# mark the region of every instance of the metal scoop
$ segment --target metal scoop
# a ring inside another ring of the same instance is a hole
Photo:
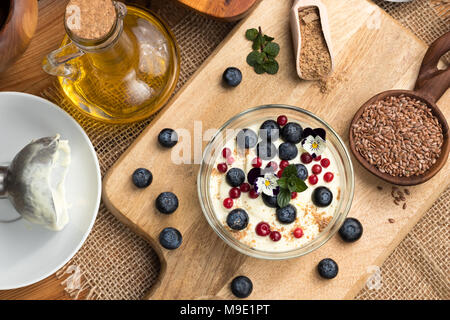
[[[25,146],[14,158],[10,165],[7,167],[0,166],[0,198],[8,198],[21,216],[30,222],[42,225],[52,230],[60,230],[68,223],[67,204],[66,206],[64,184],[65,178],[70,162],[70,148],[67,140],[60,140],[60,135],[52,137],[46,137],[36,140]]]

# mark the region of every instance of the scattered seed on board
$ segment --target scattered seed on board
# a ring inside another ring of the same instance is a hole
[[[390,224],[391,222],[391,224],[395,222],[396,221],[392,218],[389,218],[388,220]]]
[[[402,210],[405,210],[407,206],[407,205],[408,204],[404,203],[402,208],[404,209]]]

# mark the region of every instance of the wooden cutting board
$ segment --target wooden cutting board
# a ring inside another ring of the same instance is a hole
[[[196,181],[199,165],[176,165],[171,162],[171,150],[164,150],[157,145],[157,134],[165,127],[186,129],[193,133],[194,121],[202,121],[203,130],[218,128],[232,116],[251,107],[272,103],[281,103],[299,106],[315,113],[329,123],[348,142],[347,131],[352,116],[361,105],[376,93],[393,88],[412,88],[427,46],[371,2],[359,0],[323,0],[328,7],[332,41],[336,55],[336,77],[341,79],[330,93],[323,95],[315,83],[299,80],[296,74],[288,18],[290,1],[264,0],[256,8],[251,15],[241,22],[217,50],[110,170],[104,180],[103,198],[109,209],[121,220],[153,244],[162,261],[162,271],[158,282],[147,296],[152,299],[231,298],[230,282],[236,275],[247,275],[253,282],[254,288],[251,299],[350,299],[362,288],[374,267],[379,266],[446,187],[450,177],[450,167],[448,163],[438,175],[425,184],[411,188],[406,210],[394,205],[390,194],[391,187],[369,173],[354,160],[356,180],[354,201],[349,216],[358,218],[364,226],[364,235],[357,243],[345,244],[337,235],[318,250],[300,258],[283,261],[269,261],[250,258],[231,249],[210,228],[201,210],[198,198]],[[275,37],[282,49],[278,58],[281,68],[277,75],[257,75],[244,61],[252,46],[244,37],[245,29],[259,26],[268,34]],[[183,244],[178,250],[170,251],[161,248],[157,240],[160,231],[169,225],[179,229],[183,235]],[[167,216],[158,213],[154,205],[155,198],[163,191],[175,192],[180,200],[180,206],[174,214]],[[131,183],[130,175],[137,167],[147,167],[154,173],[153,185],[143,190],[136,190]],[[339,275],[333,281],[320,279],[316,271],[317,262],[326,257],[333,258],[339,265]],[[243,81],[238,87],[231,89],[221,86],[221,75],[228,66],[236,66],[243,71]],[[438,103],[447,118],[450,116],[450,91]],[[376,186],[384,187],[381,192]]]
[[[240,19],[248,13],[253,8],[255,4],[258,0],[176,0],[180,3],[202,14],[204,14],[213,18],[228,21],[234,21]]]

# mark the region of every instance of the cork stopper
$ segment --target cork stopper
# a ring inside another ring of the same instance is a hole
[[[112,0],[70,0],[66,8],[65,21],[66,26],[73,34],[82,39],[93,40],[97,40],[106,36],[112,28],[116,20],[116,11]]]

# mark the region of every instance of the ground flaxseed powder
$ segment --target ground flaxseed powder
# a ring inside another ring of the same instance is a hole
[[[330,53],[322,30],[318,7],[309,7],[299,9],[299,15],[301,38],[300,61],[300,67],[303,78],[308,79],[317,79],[325,77],[331,72],[332,65]]]

